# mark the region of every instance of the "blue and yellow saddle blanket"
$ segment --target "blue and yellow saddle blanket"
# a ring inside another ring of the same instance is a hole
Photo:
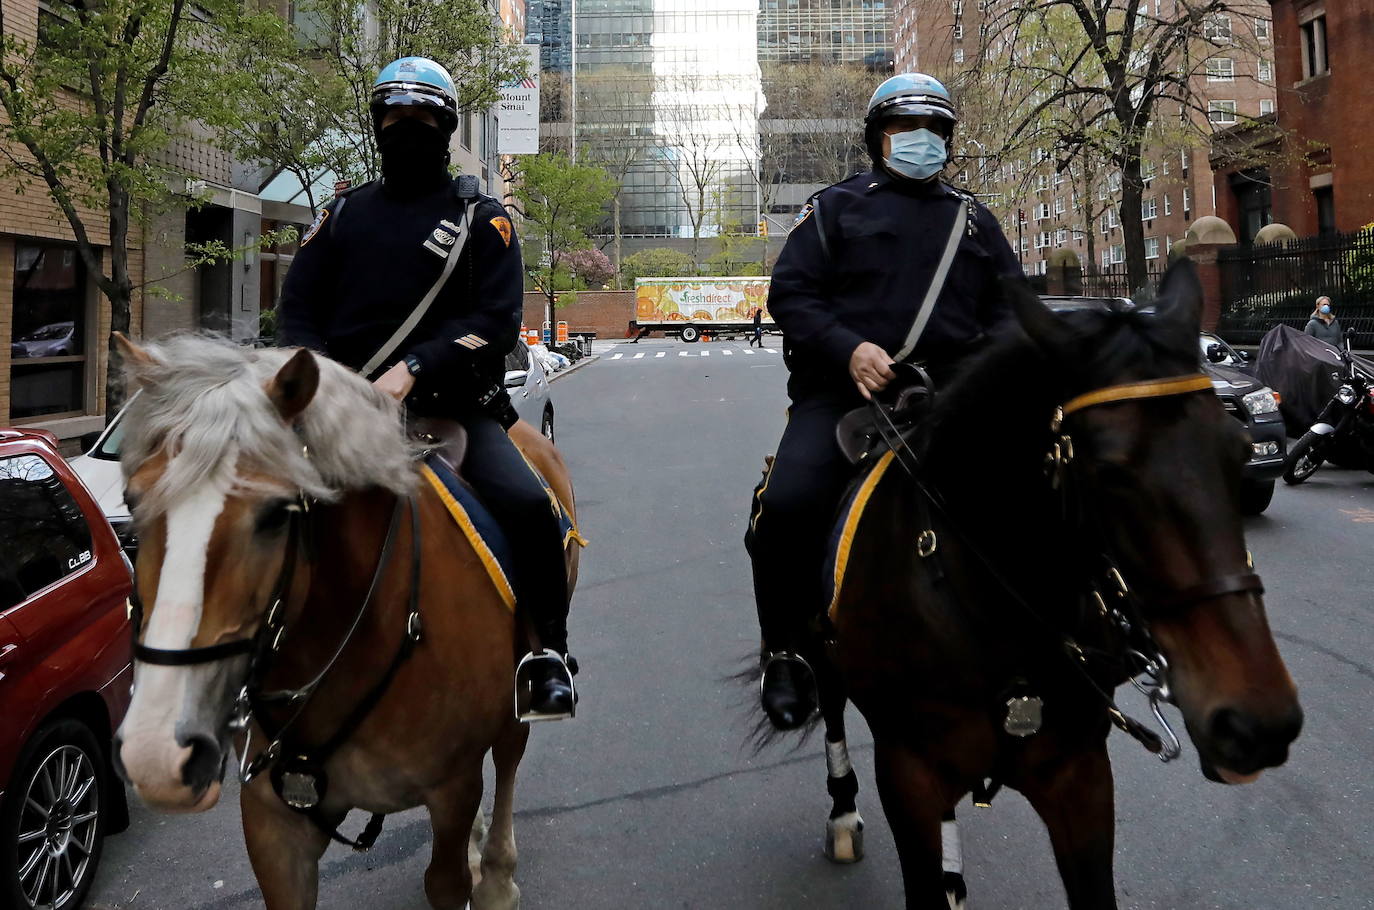
[[[878,485],[894,460],[894,452],[888,450],[852,483],[842,503],[827,551],[824,574],[825,584],[827,588],[827,612],[831,620],[835,617],[853,542],[865,509]]]
[[[421,470],[422,476],[436,492],[472,547],[506,606],[510,611],[515,609],[516,599],[511,580],[514,576],[513,551],[508,538],[492,514],[472,489],[452,471],[443,459],[432,453],[425,458]],[[551,508],[558,517],[563,546],[574,540],[580,545],[586,545],[572,519],[543,475],[527,461],[527,465],[540,481],[549,497]]]

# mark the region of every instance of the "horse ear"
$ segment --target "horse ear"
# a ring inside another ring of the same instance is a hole
[[[150,368],[156,366],[157,362],[153,356],[145,349],[136,344],[121,332],[116,331],[112,333],[115,342],[128,374],[128,380],[136,385],[143,385],[143,374]]]
[[[1202,291],[1195,264],[1188,258],[1182,257],[1169,267],[1161,281],[1156,303],[1156,310],[1160,319],[1173,324],[1191,336],[1197,335],[1201,328],[1202,306]]]
[[[1023,280],[1003,278],[1000,283],[1001,292],[1025,333],[1038,347],[1047,352],[1061,351],[1069,343],[1069,334],[1063,322],[1045,304]]]
[[[308,349],[302,348],[282,366],[266,386],[266,393],[284,420],[290,423],[303,412],[313,399],[318,388],[319,378],[319,369],[314,357]]]

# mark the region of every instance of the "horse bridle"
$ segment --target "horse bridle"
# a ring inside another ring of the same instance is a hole
[[[136,660],[162,666],[196,666],[251,654],[246,679],[236,699],[228,726],[231,733],[242,733],[245,739],[240,750],[239,780],[246,785],[293,750],[286,748],[286,737],[355,636],[392,559],[402,511],[408,504],[411,517],[411,578],[409,604],[402,643],[379,681],[358,701],[329,740],[303,754],[290,755],[292,761],[307,762],[321,771],[326,760],[349,738],[383,696],[401,665],[409,658],[421,636],[419,605],[421,547],[419,513],[413,498],[398,496],[369,586],[343,638],[320,670],[304,686],[268,692],[261,688],[273,655],[280,649],[286,628],[286,605],[294,580],[311,503],[302,493],[288,509],[288,538],[282,566],[269,598],[264,621],[253,636],[207,646],[172,649],[153,648],[139,642],[144,611],[136,582],[129,600]],[[334,840],[362,851],[370,848],[380,833],[382,815],[374,813],[363,833],[356,839],[345,838],[320,812],[318,804],[298,805],[283,797],[288,806],[305,814]],[[253,719],[266,732],[270,742],[249,761]],[[292,710],[282,724],[272,724],[265,712],[270,705],[284,705]],[[281,781],[273,781],[281,796]]]
[[[1167,746],[1159,736],[1121,710],[1110,692],[1104,689],[1087,668],[1094,653],[1066,635],[1061,644],[1074,665],[1105,702],[1113,723],[1167,763],[1181,754],[1181,743],[1161,711],[1161,702],[1173,703],[1166,659],[1150,633],[1141,600],[1127,584],[1114,559],[1097,548],[1104,566],[1103,577],[1114,589],[1107,597],[1096,582],[1090,583],[1088,593],[1103,619],[1113,623],[1133,646],[1122,655],[1136,662],[1128,670],[1130,682],[1149,699],[1152,714],[1169,739]],[[1089,408],[1120,403],[1144,401],[1213,391],[1212,381],[1204,374],[1196,374],[1110,385],[1077,396],[1054,409],[1050,427],[1053,440],[1046,458],[1046,472],[1053,488],[1060,491],[1066,515],[1069,509],[1066,481],[1073,475],[1074,451],[1072,436],[1064,431],[1066,419]],[[874,402],[878,430],[919,492],[937,509],[999,586],[1005,589],[1013,601],[1041,625],[1053,629],[966,533],[958,533],[958,525],[939,493],[923,481],[911,450],[884,410]],[[1181,613],[1214,599],[1234,594],[1264,593],[1259,575],[1249,572],[1221,576],[1150,600],[1151,613]],[[934,553],[934,529],[923,533],[931,535],[930,553]]]

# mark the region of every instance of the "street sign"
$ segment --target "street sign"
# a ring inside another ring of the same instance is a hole
[[[501,99],[498,105],[498,153],[504,155],[537,154],[539,138],[539,47],[535,45],[523,45],[519,48],[526,58],[529,75],[525,78],[502,86],[500,91]]]

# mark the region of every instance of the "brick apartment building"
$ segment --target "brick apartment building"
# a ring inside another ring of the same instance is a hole
[[[1364,94],[1368,91],[1366,67],[1374,46],[1374,4],[1360,0],[1272,0],[1278,103],[1277,126],[1289,136],[1285,156],[1273,169],[1273,219],[1290,226],[1299,236],[1354,230],[1374,221],[1374,158],[1367,143],[1374,132],[1374,108]]]
[[[1124,267],[1125,253],[1121,219],[1129,215],[1120,210],[1120,173],[1107,172],[1080,190],[1079,172],[1056,173],[1048,154],[1033,154],[1024,162],[1002,162],[1001,175],[1020,175],[1015,180],[1001,179],[997,188],[978,184],[978,175],[967,171],[949,176],[972,191],[999,190],[987,203],[1002,219],[1008,237],[1029,274],[1043,274],[1052,255],[1060,249],[1072,249],[1087,265],[1090,245],[1094,267]],[[1275,104],[1273,46],[1267,6],[1253,2],[1221,17],[1211,26],[1220,46],[1193,85],[1208,104],[1210,124],[1215,130],[1273,114]],[[897,71],[920,70],[957,85],[958,75],[978,58],[983,22],[1001,0],[896,0],[894,29]],[[1171,246],[1183,238],[1193,220],[1217,212],[1207,148],[1192,147],[1147,149],[1143,165],[1144,187],[1140,217],[1144,224],[1146,259],[1151,268],[1161,266]],[[1168,15],[1174,0],[1152,0],[1155,15]],[[1225,46],[1231,35],[1245,40],[1235,40],[1233,53]]]

